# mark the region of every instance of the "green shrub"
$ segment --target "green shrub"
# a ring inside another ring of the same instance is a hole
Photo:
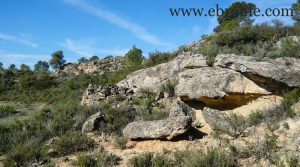
[[[79,154],[75,157],[77,157],[77,161],[75,163],[76,166],[81,167],[112,167],[118,165],[118,164],[121,159],[121,158],[113,154],[111,154],[107,152],[103,149],[99,150],[101,151],[92,154],[84,153]]]
[[[221,134],[226,134],[233,137],[237,137],[236,138],[244,134],[244,132],[247,127],[246,120],[243,116],[235,114],[230,114],[227,118],[226,120],[227,124],[223,126],[214,125],[214,132],[213,136],[218,138]]]
[[[11,148],[6,155],[6,159],[4,161],[4,165],[7,166],[30,166],[31,163],[37,162],[41,162],[47,159],[49,157],[47,157],[45,149],[43,147],[41,142],[36,140],[37,139],[31,139],[26,141],[26,140],[22,143],[23,142],[18,143]]]
[[[164,63],[168,62],[177,56],[176,55],[176,54],[168,52],[162,52],[157,51],[149,53],[149,57],[146,63],[147,63],[147,67],[149,67]]]
[[[153,101],[152,99],[146,98],[142,98],[135,101],[136,105],[136,111],[140,120],[146,121],[159,120],[163,119],[168,117],[169,113],[161,106],[156,107],[152,107],[151,105]]]
[[[287,161],[288,167],[299,167],[300,165],[300,157],[296,155],[293,155],[289,157]]]
[[[283,106],[286,112],[288,117],[292,117],[296,115],[295,114],[292,110],[291,107],[292,105],[300,100],[300,89],[293,89],[295,90],[285,92],[284,94],[283,92],[283,98],[284,98],[283,102]]]
[[[218,46],[214,44],[211,43],[213,42],[205,42],[201,44],[198,52],[201,54],[203,54],[206,59],[207,64],[210,66],[212,66],[215,60],[215,58],[220,52],[220,50]]]
[[[294,40],[292,37],[288,37],[282,40],[281,41],[280,57],[293,57],[300,58],[300,43],[295,41]]]
[[[17,114],[15,113],[20,113],[13,107],[8,105],[0,105],[0,118],[6,117],[12,115]]]
[[[154,155],[153,153],[145,153],[138,155],[130,159],[129,160],[128,166],[133,167],[170,167],[175,165],[171,163],[173,162],[172,161],[167,155],[163,154],[158,154]]]
[[[150,167],[152,166],[152,162],[153,154],[151,153],[144,153],[139,155],[138,155],[130,159],[129,160],[128,166],[131,167]]]
[[[110,153],[104,152],[106,151],[102,151],[96,154],[96,162],[97,160],[96,166],[99,167],[112,167],[118,165],[120,160],[122,159],[116,155]]]
[[[277,142],[278,136],[272,133],[273,134],[268,134],[266,133],[263,140],[253,143],[251,143],[246,147],[242,149],[241,149],[240,153],[241,157],[247,157],[254,156],[255,160],[258,161],[262,159],[266,159],[271,163],[273,164],[278,163],[279,160],[275,153],[276,153],[278,149]]]
[[[97,162],[95,158],[92,155],[84,153],[80,153],[82,154],[79,154],[75,157],[77,157],[77,161],[75,162],[76,166],[81,167],[96,167]]]
[[[252,127],[250,126],[255,126],[261,123],[264,118],[264,114],[263,111],[257,110],[259,111],[251,112],[252,113],[248,116],[247,121],[248,126],[247,124],[247,126]]]
[[[126,103],[118,107],[113,108],[108,104],[103,106],[102,110],[104,115],[104,121],[100,122],[100,125],[99,130],[102,132],[108,133],[121,134],[122,130],[128,123],[133,121],[135,118],[136,113],[135,113],[134,109],[128,104]]]
[[[234,157],[230,154],[229,154],[222,150],[218,149],[209,149],[206,151],[200,150],[196,150],[176,151],[174,154],[175,158],[175,162],[177,162],[179,167],[214,167],[212,166],[221,167],[231,167],[236,166],[234,159]]]
[[[174,162],[165,154],[161,153],[162,154],[156,154],[153,159],[152,158],[153,167],[170,167],[174,166]]]
[[[126,148],[127,142],[128,139],[124,137],[116,137],[115,141],[115,145],[117,149],[118,148],[122,150],[124,150]]]
[[[171,97],[175,95],[175,88],[176,84],[175,83],[170,81],[169,79],[165,84],[162,85],[161,92],[164,92],[169,94],[170,97],[171,95]]]
[[[93,147],[94,146],[94,142],[84,134],[83,134],[79,132],[67,132],[66,134],[62,135],[59,139],[55,144],[55,148],[59,153],[61,155],[66,155],[74,152],[87,150]]]

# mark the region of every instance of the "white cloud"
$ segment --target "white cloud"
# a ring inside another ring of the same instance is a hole
[[[37,61],[41,60],[46,61],[49,59],[49,55],[39,54],[24,54],[9,52],[1,50],[0,53],[0,62],[2,62],[7,68],[10,64],[14,64],[18,67],[22,64],[26,64],[32,67]]]
[[[63,47],[64,47],[72,52],[84,57],[101,54],[108,55],[123,55],[130,49],[125,48],[125,49],[116,48],[112,49],[101,49],[93,47],[93,41],[75,41],[71,39],[67,39],[63,42],[58,44]]]
[[[17,43],[21,44],[35,48],[39,47],[38,46],[38,44],[32,41],[26,37],[26,35],[15,36],[7,34],[1,33],[0,34],[0,40],[3,40]]]
[[[115,13],[95,7],[87,3],[86,1],[82,0],[63,0],[68,4],[79,8],[85,12],[96,17],[100,19],[105,20],[119,27],[129,31],[133,34],[138,38],[150,44],[155,45],[166,46],[170,46],[171,44],[165,42],[160,40],[154,35],[148,32],[145,27],[143,27],[135,23],[115,14]]]

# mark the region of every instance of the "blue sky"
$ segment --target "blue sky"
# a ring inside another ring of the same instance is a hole
[[[217,3],[222,7],[227,7],[235,0],[214,1],[192,0],[82,0],[30,0],[26,1],[16,0],[2,0],[0,3],[0,18],[1,22],[0,31],[0,62],[7,66],[13,63],[18,66],[23,63],[33,66],[39,60],[49,60],[51,53],[57,50],[63,50],[66,60],[69,62],[75,61],[82,56],[89,57],[96,55],[100,57],[104,57],[108,55],[123,55],[134,45],[142,49],[146,58],[148,53],[155,50],[166,51],[170,51],[175,49],[179,46],[194,41],[198,41],[203,34],[209,34],[217,24],[216,18],[212,17],[172,17],[169,12],[169,8],[189,7],[202,8],[212,8]],[[246,2],[255,2],[259,8],[289,7],[297,0],[249,0]],[[255,19],[259,22],[270,21],[274,18],[263,17]],[[287,24],[292,24],[291,18],[283,17],[282,20]]]

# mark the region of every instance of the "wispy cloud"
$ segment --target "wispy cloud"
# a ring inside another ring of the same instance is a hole
[[[64,2],[68,4],[79,8],[85,12],[100,19],[105,20],[123,29],[127,30],[143,41],[153,45],[168,46],[172,45],[170,44],[159,39],[159,38],[152,34],[147,31],[146,28],[133,22],[126,19],[110,11],[105,10],[98,8],[95,7],[83,0],[64,0]]]
[[[17,36],[6,34],[0,32],[0,40],[9,41],[9,42],[13,42],[21,44],[35,48],[39,47],[38,46],[38,44],[32,41],[27,37],[24,35]]]
[[[36,62],[40,60],[46,61],[49,59],[49,55],[43,54],[24,54],[11,52],[0,50],[0,62],[2,62],[6,67],[10,65],[10,64],[14,64],[18,67],[22,64],[26,64],[32,67],[33,67]]]
[[[84,57],[101,54],[108,55],[123,55],[130,49],[125,48],[125,49],[116,48],[112,49],[101,49],[94,47],[94,42],[92,41],[87,40],[81,41],[76,41],[71,39],[67,39],[63,42],[58,44],[63,47],[64,47],[72,52]]]

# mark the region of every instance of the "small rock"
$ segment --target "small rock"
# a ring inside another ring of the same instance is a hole
[[[91,132],[96,129],[102,119],[103,119],[104,115],[103,116],[102,112],[99,112],[93,115],[89,118],[88,119],[83,125],[82,127],[82,131],[83,133],[90,132]]]

